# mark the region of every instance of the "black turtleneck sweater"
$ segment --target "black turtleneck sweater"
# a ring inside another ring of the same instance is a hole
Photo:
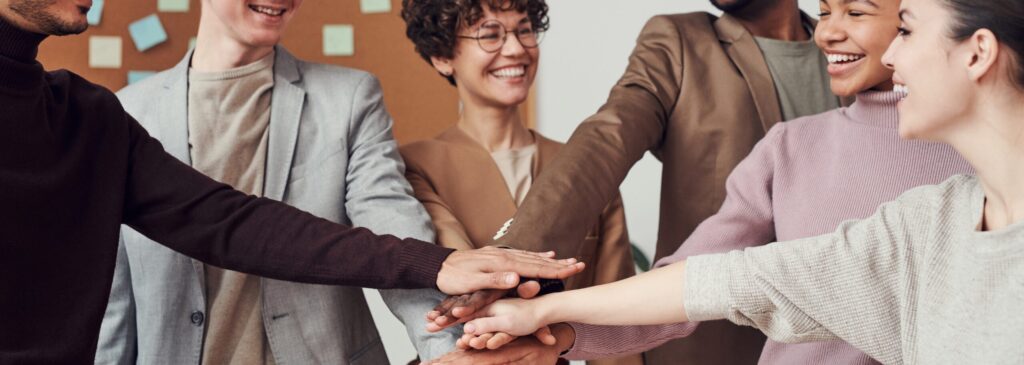
[[[212,180],[174,159],[134,120],[125,113],[113,93],[65,70],[46,73],[35,59],[42,35],[26,32],[0,19],[0,364],[91,364],[110,289],[121,223],[126,224],[174,250],[219,267],[277,279],[314,283],[386,288],[435,287],[437,272],[451,250],[423,242],[375,235],[364,229],[337,225],[275,201],[247,196]]]

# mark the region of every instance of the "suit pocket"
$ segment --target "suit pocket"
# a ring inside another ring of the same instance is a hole
[[[288,182],[296,182],[305,179],[309,174],[313,174],[323,169],[337,168],[337,164],[343,164],[347,161],[338,158],[344,155],[347,156],[347,150],[341,146],[333,150],[318,154],[321,156],[294,166],[290,168]]]

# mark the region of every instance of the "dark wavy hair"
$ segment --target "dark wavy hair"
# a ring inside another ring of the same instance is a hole
[[[484,15],[484,6],[493,11],[515,11],[525,13],[536,31],[543,32],[549,29],[548,8],[545,0],[402,0],[403,8],[401,14],[407,26],[406,35],[415,44],[415,49],[426,62],[432,64],[431,57],[454,58],[458,32],[463,27],[468,27],[479,21]],[[451,85],[456,85],[454,77],[442,75]]]
[[[950,36],[957,41],[963,41],[970,37],[979,29],[987,29],[994,33],[997,39],[1011,50],[1015,66],[1009,70],[1018,88],[1024,89],[1024,34],[1024,1],[1020,0],[945,0],[944,4],[952,11],[954,19]]]

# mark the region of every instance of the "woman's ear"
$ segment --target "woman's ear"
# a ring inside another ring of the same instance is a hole
[[[995,70],[1001,52],[1000,48],[1000,44],[995,35],[989,29],[979,29],[966,41],[968,61],[967,66],[968,75],[971,80],[977,82],[986,75]]]
[[[451,77],[454,73],[454,69],[451,59],[432,56],[431,58],[431,62],[435,69],[441,74],[446,77]]]

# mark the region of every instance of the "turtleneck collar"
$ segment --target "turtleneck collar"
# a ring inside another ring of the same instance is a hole
[[[866,91],[856,95],[856,101],[847,108],[847,115],[855,122],[885,128],[898,129],[898,114],[897,105],[900,98],[898,94],[892,91]]]
[[[42,84],[44,71],[42,67],[36,60],[39,44],[48,36],[31,32],[18,28],[0,16],[0,89],[23,92],[32,90]]]

